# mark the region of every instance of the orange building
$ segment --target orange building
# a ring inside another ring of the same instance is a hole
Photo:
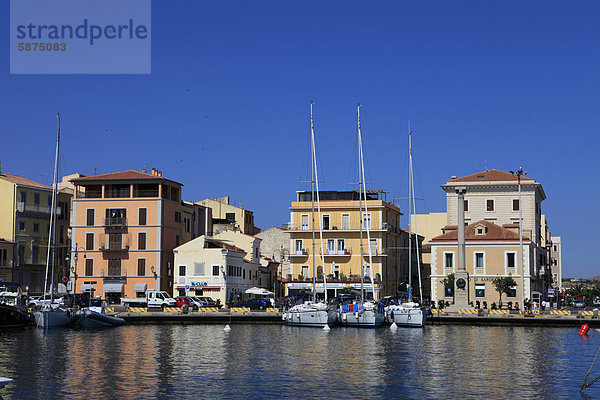
[[[71,179],[76,188],[73,201],[72,242],[72,269],[76,272],[71,279],[76,292],[93,290],[93,295],[108,298],[111,303],[118,303],[121,297],[143,296],[146,289],[157,289],[172,292],[173,262],[173,249],[191,238],[189,232],[191,223],[182,217],[183,206],[181,196],[182,184],[163,177],[161,172],[153,168],[151,174],[132,170]]]

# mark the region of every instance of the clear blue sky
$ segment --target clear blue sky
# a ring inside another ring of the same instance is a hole
[[[152,75],[9,75],[8,43],[9,1],[1,2],[1,29],[0,116],[2,170],[49,184],[51,177],[57,111],[63,115],[62,172],[90,174],[141,168],[145,165],[161,169],[166,177],[184,183],[184,198],[191,201],[226,195],[255,212],[255,223],[263,229],[289,220],[289,204],[302,184],[298,183],[307,154],[309,100],[315,100],[315,119],[323,189],[346,189],[353,178],[356,103],[361,103],[365,153],[372,187],[388,190],[391,198],[407,196],[407,120],[412,121],[417,196],[426,199],[418,203],[418,212],[445,212],[445,196],[440,187],[451,175],[464,176],[484,167],[510,170],[523,166],[544,188],[548,198],[542,205],[553,233],[563,237],[565,277],[585,277],[600,274],[598,259],[590,249],[600,220],[598,203],[600,27],[600,3],[591,1],[416,2],[296,1],[152,1]]]

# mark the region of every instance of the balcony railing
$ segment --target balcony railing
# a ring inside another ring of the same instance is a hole
[[[107,268],[106,274],[104,269],[101,270],[101,276],[104,277],[126,277],[127,275],[127,270],[121,266],[111,266]]]
[[[120,242],[106,242],[100,246],[100,250],[102,251],[109,252],[113,252],[128,251],[129,249],[129,245],[128,243]]]
[[[125,218],[105,218],[104,221],[104,226],[109,227],[118,227],[127,226],[127,219]]]
[[[344,256],[351,255],[351,252],[349,248],[344,248],[346,249],[330,250],[325,250],[325,251],[324,255],[329,256]]]
[[[308,255],[308,249],[302,248],[304,249],[297,249],[290,255],[295,256],[303,256]]]

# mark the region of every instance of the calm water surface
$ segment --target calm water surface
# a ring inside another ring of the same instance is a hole
[[[368,330],[336,328],[327,333],[317,329],[270,325],[234,326],[229,334],[220,325],[191,325],[187,326],[127,326],[101,331],[52,330],[48,331],[33,329],[0,333],[0,376],[11,377],[16,381],[0,391],[4,399],[117,399],[276,398],[498,398],[581,398],[600,399],[600,381],[580,395],[579,388],[600,343],[600,333],[592,330],[588,338],[578,337],[577,329],[555,328],[430,326],[424,329]],[[600,375],[600,365],[596,365],[591,375]]]

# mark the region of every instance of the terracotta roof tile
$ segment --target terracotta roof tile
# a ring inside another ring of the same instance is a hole
[[[489,170],[449,180],[448,183],[459,182],[469,182],[502,181],[516,181],[519,179],[515,176],[514,176],[509,172],[502,171],[494,169]],[[534,181],[534,179],[525,176],[521,176],[521,181]]]
[[[49,186],[47,186],[37,182],[30,180],[26,178],[14,175],[4,173],[0,173],[0,179],[1,179],[20,185],[35,187],[46,189],[53,189]]]
[[[163,177],[135,170],[128,170],[124,171],[121,171],[103,174],[89,176],[77,178],[70,181],[77,184],[81,183],[101,181],[118,181],[147,180],[152,180],[159,181],[168,180],[176,183],[180,183]]]
[[[511,230],[502,227],[485,220],[482,220],[477,222],[470,224],[465,227],[465,239],[470,241],[475,240],[519,240],[519,235]],[[452,230],[434,238],[429,242],[444,241],[454,241],[458,240],[458,230]],[[483,234],[477,234],[475,228],[480,225],[486,226],[486,232]]]

